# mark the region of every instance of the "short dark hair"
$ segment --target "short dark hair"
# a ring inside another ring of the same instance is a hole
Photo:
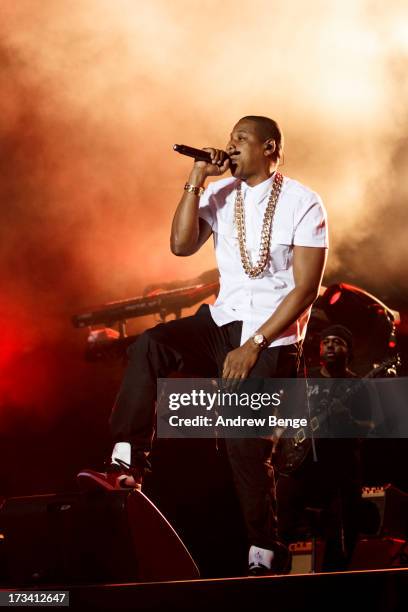
[[[258,134],[261,140],[265,141],[272,138],[276,144],[276,149],[273,155],[273,161],[277,160],[282,156],[283,142],[283,136],[280,128],[276,121],[270,118],[262,116],[245,116],[239,121],[246,120],[253,121],[256,125]]]

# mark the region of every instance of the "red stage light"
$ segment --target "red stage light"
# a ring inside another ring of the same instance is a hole
[[[338,301],[341,296],[341,291],[336,291],[331,297],[329,301],[329,304],[332,305],[334,304]]]

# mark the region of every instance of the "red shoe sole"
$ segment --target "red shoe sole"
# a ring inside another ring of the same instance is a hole
[[[120,490],[141,490],[142,485],[138,483],[134,486],[121,486],[117,479],[114,480],[114,484],[108,481],[108,480],[104,474],[90,470],[85,470],[77,474],[77,481],[80,488],[86,491],[91,491],[103,489],[107,491]]]

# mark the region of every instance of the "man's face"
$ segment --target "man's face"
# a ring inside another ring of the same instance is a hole
[[[346,341],[342,338],[334,335],[323,338],[320,344],[320,358],[323,363],[340,363],[345,364],[347,360],[348,356],[348,347]]]
[[[230,164],[230,170],[232,175],[236,178],[241,178],[244,180],[261,172],[265,169],[265,160],[270,158],[265,154],[266,148],[264,142],[258,135],[256,123],[250,120],[240,120],[234,127],[227,145],[226,150],[231,159]]]

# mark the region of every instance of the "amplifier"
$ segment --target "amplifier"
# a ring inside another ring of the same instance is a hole
[[[364,487],[362,491],[362,498],[360,522],[360,533],[363,535],[386,537],[392,537],[405,540],[408,538],[408,495],[390,484],[380,487]]]
[[[320,539],[316,539],[315,541],[311,540],[300,541],[289,544],[289,549],[292,554],[292,565],[290,573],[293,574],[303,574],[317,572],[321,570],[324,552],[324,542]]]
[[[380,487],[364,487],[362,491],[362,499],[360,521],[360,537],[354,550],[349,569],[354,570],[378,569],[407,566],[408,512],[408,495],[390,484]]]
[[[368,538],[361,538],[357,543],[353,552],[352,558],[348,568],[350,570],[362,570],[383,569],[401,567],[406,567],[408,558],[407,553],[407,542],[398,538],[384,537],[372,537]]]

